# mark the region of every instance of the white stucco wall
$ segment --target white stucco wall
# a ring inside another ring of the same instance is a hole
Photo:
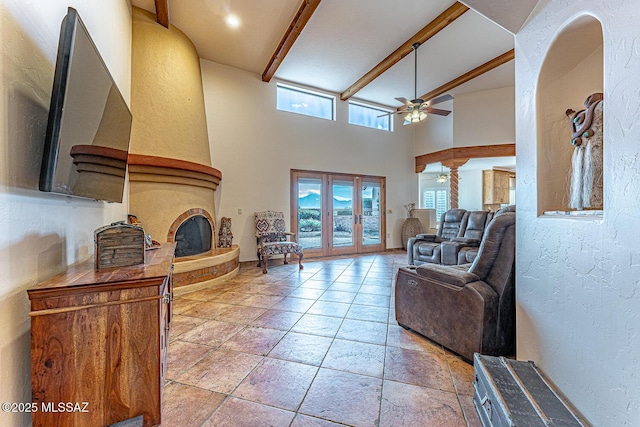
[[[61,21],[70,6],[76,8],[104,59],[126,100],[130,98],[131,40],[131,13],[128,1],[90,2],[78,0],[26,2],[22,0],[3,0],[0,5],[1,70],[0,87],[0,236],[0,357],[0,402],[31,402],[29,304],[26,288],[63,270],[66,266],[89,258],[93,252],[93,231],[103,225],[126,218],[128,199],[122,204],[107,204],[38,192],[37,187]],[[0,426],[24,426],[30,423],[30,415],[0,412]]]
[[[640,426],[640,256],[638,245],[640,238],[640,188],[637,184],[640,168],[640,129],[638,117],[640,101],[640,57],[636,47],[640,32],[637,22],[640,6],[636,0],[622,0],[610,2],[550,0],[543,3],[516,37],[516,75],[517,207],[517,358],[524,360],[533,360],[594,426]],[[605,99],[604,148],[605,215],[597,220],[538,217],[537,198],[539,183],[537,176],[538,142],[536,128],[542,124],[536,112],[537,82],[545,56],[558,33],[573,20],[585,14],[593,15],[602,23],[604,38],[604,93]]]
[[[212,166],[222,171],[222,181],[216,192],[216,210],[218,217],[231,217],[234,242],[240,244],[240,261],[256,259],[255,223],[253,215],[255,211],[274,210],[284,211],[288,227],[290,223],[290,169],[296,169],[382,176],[386,177],[386,189],[387,213],[387,248],[401,247],[401,228],[404,217],[404,204],[416,201],[417,187],[413,172],[414,164],[411,128],[397,122],[393,133],[348,124],[348,103],[337,101],[337,121],[331,121],[276,110],[276,82],[263,83],[258,75],[203,60],[201,62]]]

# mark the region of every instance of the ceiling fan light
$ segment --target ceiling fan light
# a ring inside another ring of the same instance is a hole
[[[443,174],[441,174],[437,176],[436,181],[439,183],[443,183],[447,181],[447,175]]]
[[[238,28],[240,25],[240,20],[236,15],[230,14],[226,16],[225,21],[230,28]]]

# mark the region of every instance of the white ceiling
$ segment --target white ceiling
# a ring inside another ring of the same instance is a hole
[[[275,74],[274,78],[340,94],[452,4],[453,0],[404,0],[400,3],[387,0],[322,0],[313,15]],[[169,0],[170,23],[185,33],[193,42],[201,58],[255,73],[261,75],[301,4],[301,0]],[[418,79],[417,96],[422,95],[513,48],[513,35],[473,10],[470,10],[418,48]],[[357,99],[395,107],[401,105],[394,97],[414,98],[414,57],[412,53],[392,67],[354,96]],[[454,94],[514,85],[514,70],[512,61],[449,92]],[[513,14],[528,16],[533,0],[527,0],[523,12],[510,4],[507,15],[513,22]],[[241,21],[241,26],[234,30],[225,25],[224,19],[227,13],[235,13]],[[155,12],[154,0],[132,0],[133,5]],[[512,0],[493,0],[491,12],[496,13],[496,2]]]

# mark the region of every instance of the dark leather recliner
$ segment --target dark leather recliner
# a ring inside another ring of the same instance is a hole
[[[479,245],[472,244],[470,245],[466,245],[460,248],[457,254],[457,264],[459,265],[471,263],[474,261],[477,256],[479,249]],[[516,205],[510,205],[500,209],[496,213],[492,212],[488,214],[487,221],[487,227],[490,222],[492,218],[506,212],[516,212]]]
[[[413,330],[437,342],[471,361],[475,352],[491,355],[510,355],[514,352],[515,321],[515,212],[505,212],[495,216],[485,231],[477,256],[471,265],[461,266],[448,266],[428,264],[400,268],[396,277],[395,298],[396,321],[402,326]]]
[[[461,230],[465,225],[468,217],[466,209],[451,209],[442,214],[439,226],[436,234],[419,234],[418,236],[408,239],[407,245],[408,261],[410,265],[419,265],[425,263],[434,263],[439,264],[441,261],[441,242],[446,241],[458,236]]]
[[[487,225],[493,216],[492,212],[486,211],[469,211],[466,223],[460,231],[459,236],[447,241],[442,242],[441,247],[441,264],[446,265],[456,265],[460,264],[458,258],[459,252],[464,248],[479,247],[483,235]]]

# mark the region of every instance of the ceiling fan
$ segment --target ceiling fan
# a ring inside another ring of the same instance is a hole
[[[452,112],[447,110],[433,108],[430,106],[453,99],[452,95],[446,94],[427,101],[417,97],[417,49],[421,44],[416,42],[412,46],[414,53],[414,99],[410,101],[403,97],[394,98],[406,105],[393,112],[383,114],[377,117],[382,117],[386,115],[397,114],[405,114],[403,125],[421,121],[427,117],[427,114],[432,114],[446,116]]]

